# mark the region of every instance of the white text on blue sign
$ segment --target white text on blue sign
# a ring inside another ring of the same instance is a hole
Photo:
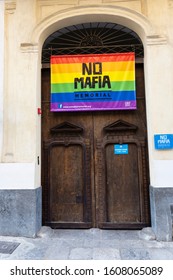
[[[123,154],[128,154],[128,144],[115,144],[114,147],[114,154],[122,155]]]
[[[154,139],[155,149],[159,150],[168,149],[173,149],[173,134],[156,134],[158,135],[154,135]]]

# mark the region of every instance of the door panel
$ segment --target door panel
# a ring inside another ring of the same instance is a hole
[[[42,74],[42,175],[43,197],[43,224],[56,228],[86,228],[90,227],[113,228],[141,228],[150,224],[148,187],[149,183],[148,169],[147,142],[146,136],[147,134],[145,108],[145,93],[144,86],[143,65],[136,65],[137,110],[126,111],[82,112],[54,113],[50,112],[50,73],[49,69],[43,69]],[[125,155],[114,155],[114,144],[128,144],[129,152]]]
[[[84,187],[83,164],[83,154],[82,149],[80,145],[71,145],[66,147],[61,145],[57,145],[59,146],[55,146],[51,149],[50,162],[50,194],[51,216],[51,221],[54,222],[58,221],[61,222],[83,222],[83,193]]]
[[[107,145],[106,150],[106,173],[107,195],[107,221],[113,223],[140,222],[140,200],[138,170],[138,159],[137,148],[135,144],[131,143],[128,146],[128,154],[119,154],[121,155],[114,154],[114,144]]]

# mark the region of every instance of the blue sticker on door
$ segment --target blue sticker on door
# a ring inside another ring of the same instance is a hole
[[[124,154],[128,154],[128,144],[115,144],[114,147],[114,154],[120,155]]]

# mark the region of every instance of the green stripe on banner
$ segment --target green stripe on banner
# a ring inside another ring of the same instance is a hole
[[[101,91],[107,90],[118,91],[130,91],[135,90],[135,82],[133,81],[123,81],[125,82],[119,81],[121,82],[111,82],[111,88],[108,88],[106,85],[105,88],[99,88],[98,84],[95,84],[94,88],[89,88],[88,86],[85,88],[81,88],[81,86],[79,83],[77,89],[74,89],[74,83],[65,83],[51,84],[51,93],[71,92],[80,91]]]

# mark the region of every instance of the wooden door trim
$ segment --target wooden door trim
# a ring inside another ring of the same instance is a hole
[[[125,229],[123,230],[128,229],[128,230],[131,229],[141,229],[148,226],[148,223],[124,223],[126,224],[116,223],[117,224],[113,223],[106,222],[104,223],[99,223],[99,228],[106,229]]]

